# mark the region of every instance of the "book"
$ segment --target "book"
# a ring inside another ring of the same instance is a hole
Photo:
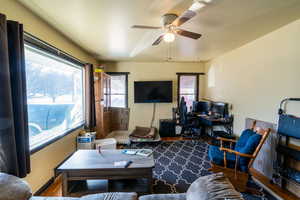
[[[123,150],[122,153],[130,155],[135,155],[137,152],[137,150]]]
[[[148,149],[143,149],[138,151],[137,151],[136,155],[145,156],[146,157],[150,156],[153,152],[152,150]]]
[[[116,161],[115,163],[114,161],[114,166],[117,167],[124,167],[125,168],[129,167],[129,165],[133,162],[131,161]]]
[[[139,150],[137,149],[133,149],[131,150],[123,150],[122,153],[129,155],[136,155],[143,156],[147,157],[152,154],[152,150],[148,149],[143,149]]]

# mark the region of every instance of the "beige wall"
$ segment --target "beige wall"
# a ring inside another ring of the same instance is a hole
[[[128,89],[130,113],[130,130],[133,130],[135,126],[144,126],[149,127],[151,120],[153,108],[153,104],[148,103],[138,104],[134,103],[133,85],[134,81],[146,81],[169,80],[173,80],[173,103],[161,103],[157,104],[156,114],[155,118],[156,118],[154,125],[158,128],[158,119],[167,119],[172,117],[172,107],[177,106],[177,79],[176,72],[204,72],[204,67],[203,63],[192,63],[170,62],[118,62],[116,63],[110,63],[106,64],[107,68],[106,71],[115,72],[130,72],[129,78]],[[204,76],[200,76],[200,97],[203,96],[204,88]]]
[[[62,50],[83,61],[90,62],[95,62],[97,61],[85,52],[78,46],[65,37],[59,32],[50,26],[22,5],[15,0],[0,0],[0,13],[5,14],[9,20],[14,20],[24,24],[24,30],[37,37]]]
[[[223,100],[233,104],[233,109],[232,111],[235,116],[234,129],[235,133],[239,135],[241,131],[245,126],[245,118],[249,117],[276,123],[278,117],[277,112],[280,101],[286,97],[300,97],[299,89],[300,81],[300,19],[243,46],[219,57],[205,64],[207,75],[207,80],[206,97],[217,100]],[[295,105],[289,104],[289,111],[300,114],[300,103]]]
[[[52,28],[47,24],[38,18],[14,0],[0,0],[0,13],[5,14],[8,19],[18,21],[24,24],[24,29],[28,32],[62,50],[85,62],[97,63],[95,59],[94,59],[77,46],[63,36],[58,32]],[[75,141],[76,133],[73,133],[50,145],[36,153],[31,156],[31,172],[25,179],[31,186],[34,192],[38,190],[42,186],[53,176],[53,169],[63,160],[71,153],[75,150]]]
[[[53,177],[54,177],[54,169],[65,159],[72,153],[76,150],[76,136],[78,135],[78,131],[75,131],[52,144],[39,151],[35,153],[31,156],[31,172],[25,179],[30,185],[34,193],[39,189]]]

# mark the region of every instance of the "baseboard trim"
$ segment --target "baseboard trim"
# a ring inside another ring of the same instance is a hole
[[[257,183],[270,193],[272,195],[276,198],[280,200],[293,200],[300,199],[293,194],[287,190],[285,190],[281,188],[275,184],[272,184],[269,179],[258,171],[251,167],[250,172],[255,182]]]
[[[78,150],[76,150],[69,155],[57,165],[54,169],[54,178],[57,178],[61,173],[56,170],[68,159]]]
[[[50,185],[54,183],[56,178],[61,174],[57,172],[57,168],[61,165],[76,152],[76,150],[69,155],[54,168],[54,177],[52,177],[40,188],[34,193],[34,196],[40,196]]]
[[[34,196],[40,196],[50,185],[54,183],[55,178],[53,177],[47,181],[43,186],[34,193]]]

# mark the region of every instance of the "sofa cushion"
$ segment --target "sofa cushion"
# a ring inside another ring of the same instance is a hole
[[[244,147],[246,144],[249,138],[254,134],[256,134],[255,132],[250,129],[247,129],[243,131],[235,146],[235,151],[241,152],[240,151],[240,149]]]
[[[80,200],[137,200],[137,194],[133,192],[129,193],[117,192],[113,192],[115,193],[103,193],[88,195],[86,195],[80,198]]]
[[[146,195],[139,197],[139,200],[186,200],[186,195],[185,193],[182,193],[178,194],[158,194]]]
[[[223,173],[216,173],[218,174],[214,174],[206,176],[201,177],[192,183],[188,190],[186,194],[186,200],[205,200],[220,199],[241,200],[243,199],[242,195],[234,189],[233,185],[230,182],[226,177],[224,177]]]
[[[249,138],[246,144],[243,148],[241,148],[239,152],[246,154],[253,154],[255,150],[259,144],[262,137],[260,134],[257,134],[255,133]],[[244,157],[240,157],[239,159],[239,163],[241,171],[247,171],[248,169],[248,164],[250,160],[249,158]]]
[[[27,183],[21,179],[17,177],[3,173],[0,173],[0,199],[10,200],[29,200],[32,195],[31,189]]]
[[[46,197],[38,196],[34,196],[29,199],[31,200],[80,200],[80,198],[66,197]]]
[[[253,154],[255,150],[259,144],[262,137],[260,134],[256,134],[256,133],[251,136],[250,137],[247,142],[245,146],[244,144],[244,147],[240,148],[239,152],[247,154]]]
[[[215,164],[222,166],[224,166],[224,153],[219,148],[221,147],[210,145],[209,148],[208,154],[211,161]],[[227,167],[232,168],[234,168],[235,164],[235,159],[236,161],[235,155],[231,153],[226,153]]]

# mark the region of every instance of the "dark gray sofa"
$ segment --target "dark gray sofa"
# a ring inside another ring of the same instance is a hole
[[[186,193],[178,194],[155,194],[140,196],[138,200],[201,200],[220,199],[243,200],[241,194],[237,192],[229,181],[222,173],[218,173],[198,178],[194,183],[193,182]],[[0,173],[0,200],[137,200],[138,198],[135,192],[124,193],[120,192],[95,194],[91,195],[86,195],[79,198],[65,197],[40,197],[32,196],[30,187],[26,182],[21,179],[14,176],[8,175],[4,173]]]
[[[81,198],[63,197],[40,197],[32,196],[31,188],[29,186],[25,181],[17,177],[4,173],[0,173],[0,200],[137,200],[137,195],[135,192],[123,193],[119,192],[111,193],[105,193],[89,195],[82,196]]]
[[[158,194],[146,195],[139,197],[139,200],[186,200],[186,193],[181,193],[179,194]]]
[[[115,193],[105,193],[89,195],[83,196],[79,198],[65,197],[38,197],[34,196],[29,199],[32,200],[137,200],[137,194],[133,192],[129,193],[121,193],[117,192]]]
[[[29,199],[31,200],[77,200],[80,198],[65,197],[36,197],[34,196]]]
[[[101,193],[103,194],[90,195],[81,197],[81,198],[61,197],[31,197],[30,200],[137,200],[136,194],[134,193],[120,193],[112,198],[110,198],[112,193]],[[146,195],[139,197],[139,200],[186,200],[186,194],[184,193],[180,194],[158,194]]]

